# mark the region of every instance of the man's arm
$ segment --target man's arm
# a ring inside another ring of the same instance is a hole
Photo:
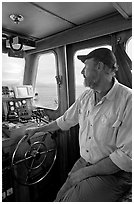
[[[69,174],[69,181],[71,186],[75,185],[82,180],[83,180],[89,177],[100,175],[106,175],[113,174],[119,171],[120,170],[122,170],[116,165],[115,165],[109,157],[107,157],[103,159],[96,163],[92,165],[90,165],[80,169],[77,171],[73,173]]]
[[[30,127],[26,129],[25,134],[26,135],[28,135],[28,138],[26,139],[28,139],[33,136],[36,132],[42,132],[55,131],[59,129],[59,126],[58,126],[56,121],[54,121],[50,123],[39,127]]]
[[[83,173],[86,175],[84,176],[90,177],[88,176],[102,175],[106,175],[115,173],[119,171],[120,170],[122,170],[116,165],[115,165],[109,157],[107,157],[94,164],[90,166],[88,166],[84,168],[83,169]]]

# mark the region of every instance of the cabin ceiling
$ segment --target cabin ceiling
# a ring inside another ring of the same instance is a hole
[[[108,15],[119,13],[126,19],[132,16],[132,2],[119,2],[115,3],[111,2],[2,2],[2,28],[3,40],[5,36],[11,37],[12,36],[21,36],[37,41],[41,39],[49,37],[66,30],[77,27],[84,23],[88,23],[98,19],[98,18],[102,18]],[[24,20],[17,24],[16,24],[8,17],[12,14],[16,14],[24,16]]]

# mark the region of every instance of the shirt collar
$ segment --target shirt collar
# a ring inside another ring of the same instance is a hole
[[[98,105],[104,102],[106,98],[108,100],[113,100],[115,96],[117,88],[118,88],[119,84],[119,83],[115,77],[114,79],[114,83],[112,87],[106,95],[102,98],[100,102],[95,105]],[[93,104],[95,100],[95,98],[94,89],[93,91],[92,89],[92,99],[91,100]]]
[[[117,89],[119,85],[119,83],[115,77],[114,79],[114,83],[111,89],[110,90],[104,97],[108,99],[109,100],[113,100],[114,97]]]

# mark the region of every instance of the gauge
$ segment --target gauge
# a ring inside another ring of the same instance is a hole
[[[11,106],[14,105],[13,101],[9,101],[11,102],[9,103]]]
[[[25,104],[26,104],[26,100],[23,100],[22,103]]]
[[[12,112],[13,110],[14,112],[15,108],[13,106],[10,108]]]

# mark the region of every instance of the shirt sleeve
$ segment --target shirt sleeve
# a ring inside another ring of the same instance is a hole
[[[127,172],[131,172],[132,170],[132,101],[130,97],[128,99],[124,109],[122,110],[123,112],[123,120],[119,121],[118,126],[118,132],[116,141],[116,145],[117,149],[112,153],[110,155],[111,160],[121,169]]]
[[[79,102],[77,99],[76,101],[62,116],[56,119],[57,125],[58,125],[60,129],[64,130],[68,130],[69,129],[77,124],[78,124],[79,120]]]

